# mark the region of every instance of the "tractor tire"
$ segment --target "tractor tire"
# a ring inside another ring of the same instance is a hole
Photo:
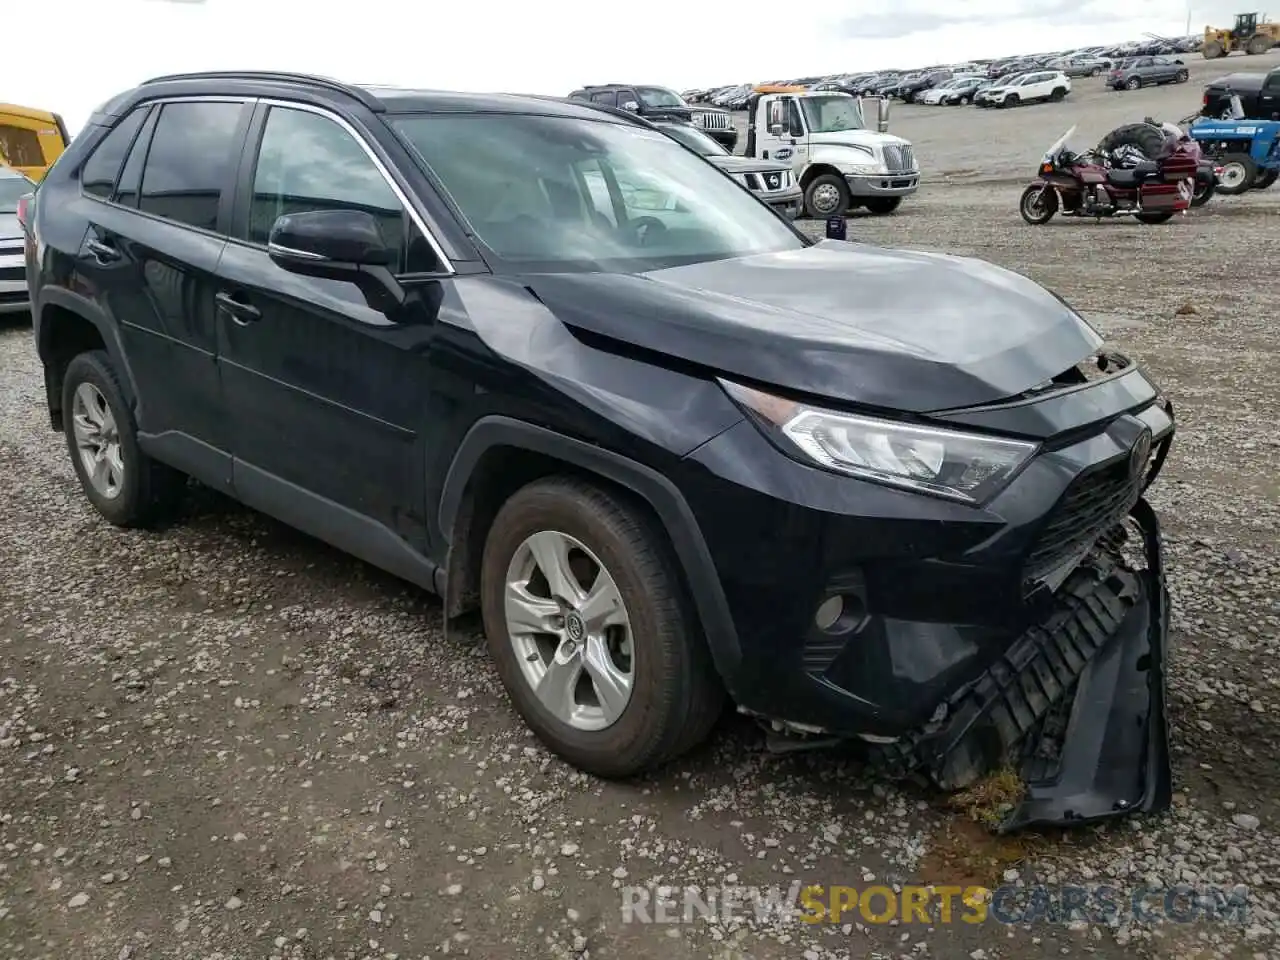
[[[1135,123],[1119,127],[1107,134],[1099,143],[1096,149],[1100,152],[1111,152],[1122,146],[1131,146],[1137,148],[1149,159],[1158,157],[1164,143],[1164,136],[1158,128],[1146,123]]]
[[[1060,102],[1066,97],[1068,92],[1065,87],[1055,87],[1051,94],[1051,100],[1055,102]]]
[[[1000,108],[1013,108],[1019,106],[1021,101],[1019,95],[1015,94],[1008,94],[1000,104]]]
[[[1226,55],[1226,51],[1224,45],[1218,41],[1207,41],[1202,48],[1202,56],[1207,60],[1219,58]]]
[[[1124,85],[1125,89],[1132,91],[1140,89],[1143,85],[1141,78],[1134,76],[1127,80]]]
[[[1188,81],[1189,77],[1189,72],[1184,69],[1178,71],[1175,78],[1175,83],[1184,83]]]
[[[1273,43],[1272,39],[1268,36],[1263,34],[1256,34],[1248,40],[1245,46],[1245,52],[1249,55],[1261,55],[1266,53],[1270,50]]]
[[[1260,172],[1254,182],[1252,189],[1259,190],[1266,189],[1273,185],[1280,176],[1280,171],[1273,169]]]
[[[1218,179],[1217,192],[1230,196],[1243,194],[1253,187],[1258,175],[1257,166],[1249,155],[1240,153],[1224,155],[1219,162],[1221,169]]]

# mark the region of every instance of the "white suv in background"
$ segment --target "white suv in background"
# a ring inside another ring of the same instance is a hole
[[[1002,86],[989,88],[981,92],[975,100],[976,104],[986,106],[1013,107],[1024,103],[1050,100],[1059,101],[1066,97],[1071,91],[1071,81],[1062,71],[1044,70],[1028,72]]]

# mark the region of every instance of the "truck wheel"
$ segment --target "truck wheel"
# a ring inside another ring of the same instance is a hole
[[[704,740],[723,709],[724,693],[684,593],[678,570],[653,522],[642,512],[596,486],[579,479],[554,477],[535,481],[514,494],[499,511],[487,535],[482,561],[481,606],[487,641],[501,679],[516,709],[548,748],[582,770],[603,777],[628,777],[656,767]]]
[[[1217,192],[1226,195],[1236,195],[1244,193],[1252,188],[1257,177],[1257,166],[1249,155],[1237,153],[1223,156],[1220,161],[1221,171],[1218,177]]]
[[[806,213],[813,218],[819,219],[842,214],[848,210],[850,205],[850,194],[848,186],[843,178],[834,174],[823,174],[814,178],[805,190],[804,199]]]
[[[1125,89],[1130,90],[1139,90],[1142,86],[1142,82],[1141,78],[1134,76],[1127,80],[1124,85]]]
[[[64,430],[68,450],[84,493],[96,510],[109,522],[119,527],[145,527],[168,519],[185,491],[186,476],[144,454],[137,444],[137,427],[107,353],[96,349],[74,357],[65,370],[62,394]]]
[[[870,197],[865,200],[865,205],[869,212],[878,215],[885,215],[893,213],[901,204],[902,197]]]
[[[1280,177],[1280,171],[1274,170],[1264,170],[1257,175],[1252,189],[1259,190],[1266,189],[1276,182],[1277,178]]]

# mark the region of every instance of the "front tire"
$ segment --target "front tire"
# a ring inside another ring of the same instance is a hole
[[[1257,166],[1249,155],[1237,153],[1224,156],[1220,160],[1221,172],[1218,177],[1217,192],[1230,196],[1242,194],[1252,188],[1257,178]]]
[[[1020,97],[1016,94],[1010,94],[1002,101],[1001,106],[1003,108],[1010,108],[1017,107],[1020,103]]]
[[[851,197],[848,185],[843,178],[834,174],[823,174],[814,178],[806,188],[804,195],[804,204],[806,212],[811,218],[820,219],[844,214],[849,208]]]
[[[142,453],[137,441],[137,425],[106,351],[96,350],[74,356],[64,373],[62,400],[64,434],[75,471],[89,503],[111,524],[127,528],[150,526],[171,518],[185,487],[186,476]]]
[[[1190,206],[1194,208],[1203,206],[1211,200],[1215,193],[1217,188],[1216,181],[1212,180],[1203,181],[1197,177]]]
[[[605,778],[629,777],[656,767],[703,741],[720,714],[725,698],[673,562],[655,525],[644,513],[596,486],[575,478],[537,480],[514,494],[499,511],[489,531],[482,560],[481,605],[488,644],[503,683],[517,711],[548,748],[579,769]]]
[[[1058,199],[1056,191],[1051,186],[1036,184],[1032,184],[1025,189],[1020,199],[1019,206],[1020,213],[1025,222],[1032,225],[1042,225],[1048,223],[1058,211]]]

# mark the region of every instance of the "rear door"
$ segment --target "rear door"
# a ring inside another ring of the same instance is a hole
[[[114,188],[106,185],[107,163],[100,181],[87,164],[85,190],[100,193],[81,249],[80,264],[99,281],[115,318],[139,392],[137,414],[141,446],[211,485],[225,485],[229,478],[229,444],[216,359],[217,342],[213,308],[214,274],[224,246],[235,174],[253,105],[240,98],[179,99],[157,104],[142,118]]]

